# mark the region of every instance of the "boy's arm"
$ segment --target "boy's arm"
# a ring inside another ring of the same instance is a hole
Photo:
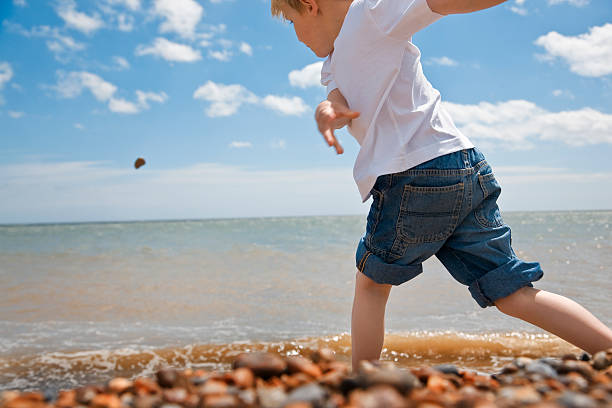
[[[469,13],[492,7],[507,0],[426,0],[431,10],[442,15],[452,14]]]
[[[343,154],[343,149],[334,135],[334,130],[341,128],[349,124],[351,120],[359,116],[359,112],[351,111],[345,98],[340,91],[336,88],[329,93],[328,98],[317,106],[315,113],[315,118],[319,130],[325,139],[329,146],[334,146],[338,154]]]

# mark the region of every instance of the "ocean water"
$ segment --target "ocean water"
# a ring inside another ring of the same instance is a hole
[[[304,354],[322,346],[333,348],[340,360],[350,361],[350,319],[355,274],[354,249],[365,228],[365,216],[310,217],[0,226],[0,389],[55,391],[91,383],[101,383],[115,376],[135,377],[152,374],[161,367],[199,367],[212,370],[227,370],[234,356],[243,351],[268,350],[287,355]],[[392,290],[387,309],[385,344],[382,357],[404,366],[445,363],[493,372],[518,355],[533,356],[558,355],[579,350],[540,329],[501,314],[494,308],[481,309],[471,298],[466,288],[454,280],[436,259],[426,261],[423,275]],[[565,295],[584,305],[607,325],[612,325],[612,278],[612,211],[591,212],[547,212],[507,213],[503,216],[513,230],[513,249],[525,260],[540,262],[546,274],[536,287]]]

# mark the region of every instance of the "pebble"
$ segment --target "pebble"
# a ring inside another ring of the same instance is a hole
[[[255,377],[252,371],[248,368],[244,367],[241,367],[234,370],[232,374],[233,374],[233,380],[237,387],[243,389],[247,389],[253,387],[255,381]]]
[[[532,387],[526,386],[520,387],[508,387],[501,389],[498,395],[500,399],[505,400],[511,403],[515,403],[523,405],[539,403],[541,401],[541,397],[539,393]]]
[[[589,396],[577,393],[571,391],[567,391],[560,396],[556,401],[559,404],[564,407],[571,408],[597,408],[598,404],[591,398]]]
[[[603,351],[596,353],[593,357],[593,368],[597,370],[604,370],[611,366],[612,366],[612,349],[607,351]]]
[[[368,408],[403,408],[407,407],[407,402],[398,391],[392,387],[384,385],[378,385],[366,391],[364,390],[356,390],[351,393],[349,399],[349,403],[351,407]]]
[[[287,368],[287,363],[277,355],[269,353],[257,352],[253,353],[242,353],[237,356],[233,364],[234,368],[247,367],[257,376],[265,379],[276,376],[280,376]]]
[[[459,376],[460,376],[459,370],[455,365],[449,364],[443,364],[441,365],[437,365],[432,368],[436,370],[446,374],[453,374]]]
[[[362,362],[356,372],[350,372],[347,364],[335,360],[333,351],[322,349],[313,353],[310,359],[303,356],[283,357],[268,353],[245,353],[238,355],[233,363],[233,370],[224,373],[208,372],[203,370],[164,368],[156,372],[153,377],[127,378],[113,378],[104,385],[89,385],[70,390],[59,391],[56,400],[42,392],[29,392],[5,391],[0,393],[0,408],[257,408],[435,408],[492,408],[497,407],[570,408],[589,408],[612,407],[612,349],[594,355],[588,359],[571,355],[543,358],[536,360],[524,357],[517,358],[498,373],[490,375],[450,365],[401,369],[388,362]]]
[[[142,157],[141,159],[140,157],[135,160],[134,167],[137,169],[146,164],[146,162]]]
[[[304,402],[310,403],[313,407],[320,407],[324,405],[328,395],[328,391],[324,388],[316,383],[312,383],[310,384],[304,385],[295,389],[289,394],[287,399],[287,403]]]
[[[310,360],[301,356],[291,356],[286,359],[287,365],[287,370],[291,373],[296,373],[300,372],[308,375],[314,378],[319,378],[322,374],[321,368],[316,364]]]
[[[111,379],[108,383],[107,386],[108,391],[113,393],[120,394],[130,389],[133,385],[132,381],[128,379],[120,377]]]
[[[536,361],[529,364],[525,367],[525,372],[528,373],[538,374],[544,377],[549,378],[557,378],[558,374],[552,366],[540,361]]]

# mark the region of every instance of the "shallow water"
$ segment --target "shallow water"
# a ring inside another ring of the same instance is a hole
[[[224,369],[238,352],[251,349],[263,349],[289,353],[304,353],[323,344],[335,349],[340,359],[350,358],[350,317],[355,269],[354,248],[364,229],[365,217],[347,216],[82,224],[0,226],[0,389],[20,389],[73,387],[90,382],[99,382],[116,375],[135,376],[151,373],[163,365],[194,366]],[[517,354],[537,356],[577,351],[568,344],[529,325],[503,315],[491,308],[482,309],[472,300],[467,289],[453,280],[436,259],[425,263],[425,272],[414,280],[392,290],[387,313],[384,358],[406,366],[449,362],[486,371],[496,369]],[[612,260],[612,211],[593,212],[509,213],[503,215],[513,229],[513,246],[521,258],[541,263],[546,275],[536,286],[576,299],[608,325],[612,324],[610,264]]]

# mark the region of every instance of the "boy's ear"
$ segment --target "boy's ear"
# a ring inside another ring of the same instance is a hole
[[[303,8],[307,14],[317,15],[320,11],[319,2],[319,0],[299,0],[303,7]]]

